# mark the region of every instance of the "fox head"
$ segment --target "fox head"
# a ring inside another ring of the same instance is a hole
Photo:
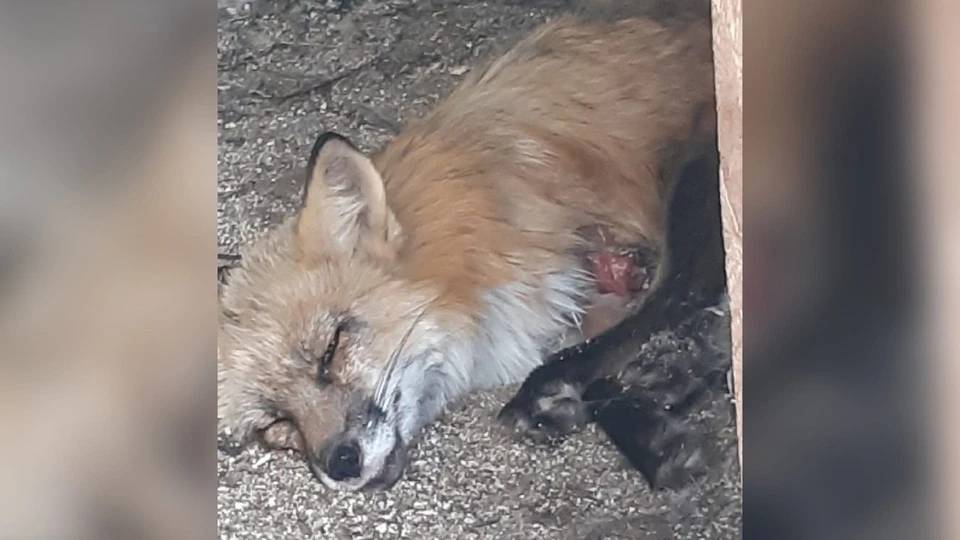
[[[327,486],[341,489],[388,488],[402,476],[407,445],[422,424],[424,397],[422,390],[432,371],[427,360],[436,348],[437,323],[426,310],[433,293],[424,285],[405,280],[395,269],[404,234],[386,200],[383,180],[371,161],[344,138],[329,132],[315,142],[309,161],[301,208],[297,214],[242,251],[241,265],[230,273],[221,298],[218,394],[218,412],[222,429],[241,442],[270,430],[293,438],[303,452],[313,473]]]

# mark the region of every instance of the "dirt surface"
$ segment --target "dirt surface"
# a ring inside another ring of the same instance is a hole
[[[718,435],[730,442],[727,458],[706,481],[680,493],[652,492],[593,427],[553,446],[540,447],[508,439],[492,420],[515,388],[468,397],[427,430],[412,454],[405,478],[390,492],[352,493],[330,492],[314,479],[297,456],[251,448],[235,456],[219,450],[218,526],[220,539],[287,538],[325,538],[498,539],[502,538],[591,539],[740,538],[741,519],[735,437],[730,403],[719,404],[705,414],[727,426]],[[545,19],[572,7],[564,0],[515,1],[431,0],[336,1],[318,2],[279,0],[249,4],[220,0],[219,39],[219,182],[218,235],[220,253],[229,253],[290,213],[302,187],[306,157],[314,138],[324,130],[336,130],[350,137],[362,150],[371,151],[386,142],[406,120],[421,114],[448,93],[465,72]]]

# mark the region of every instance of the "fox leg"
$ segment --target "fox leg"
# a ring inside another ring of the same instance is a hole
[[[593,364],[592,351],[610,340],[604,334],[635,313],[648,287],[655,268],[653,251],[635,246],[618,246],[608,241],[608,236],[601,227],[591,229],[591,252],[585,257],[588,266],[596,277],[597,287],[581,325],[580,334],[587,341],[565,348],[544,360],[544,364],[530,375],[524,385],[526,392],[521,391],[512,403],[517,414],[513,414],[509,405],[500,416],[506,423],[510,417],[514,425],[529,436],[540,441],[568,434],[581,428],[588,421],[588,412],[583,406],[581,397],[593,375],[575,370],[578,375],[572,376],[566,372],[564,367],[582,363],[586,367]],[[518,414],[521,409],[518,400],[527,399],[522,409],[529,413],[525,416]],[[553,366],[558,362],[564,365]]]
[[[622,368],[619,373],[594,380],[584,391],[583,400],[588,406],[591,420],[597,424],[632,466],[638,470],[652,487],[678,489],[694,478],[703,475],[722,452],[722,441],[715,435],[732,413],[728,388],[723,388],[730,367],[729,341],[714,338],[730,325],[724,309],[706,308],[694,312],[676,327],[653,336],[639,357]]]
[[[304,446],[303,438],[299,430],[293,422],[289,420],[280,420],[275,422],[265,429],[260,435],[262,441],[267,448],[274,450],[292,450],[302,453]]]
[[[686,420],[719,391],[729,366],[729,345],[710,343],[718,324],[725,324],[724,311],[714,306],[716,297],[679,301],[665,294],[654,296],[639,312],[592,340],[563,350],[533,372],[497,416],[500,422],[523,436],[542,442],[565,436],[580,429],[588,422],[596,422],[630,463],[642,474],[651,486],[678,487],[703,471],[711,448],[710,436]]]
[[[537,441],[542,441],[567,435],[580,429],[590,418],[590,412],[584,400],[584,393],[593,382],[606,376],[615,375],[628,359],[637,358],[644,344],[657,332],[669,328],[672,321],[665,317],[672,300],[666,291],[657,291],[637,313],[628,317],[612,328],[584,342],[564,349],[552,355],[529,375],[517,393],[497,415],[501,423]]]

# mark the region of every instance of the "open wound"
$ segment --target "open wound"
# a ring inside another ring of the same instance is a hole
[[[599,294],[611,294],[631,299],[641,296],[650,288],[658,257],[654,250],[647,245],[626,245],[615,242],[608,230],[603,227],[595,226],[583,231],[584,237],[588,242],[589,249],[586,255],[589,269],[595,277]]]
[[[582,236],[587,242],[587,250],[584,255],[587,269],[594,275],[596,282],[596,290],[591,299],[581,330],[585,338],[593,337],[610,328],[628,316],[638,308],[650,287],[655,274],[658,257],[657,252],[647,245],[633,245],[617,243],[607,229],[598,226],[581,229]]]

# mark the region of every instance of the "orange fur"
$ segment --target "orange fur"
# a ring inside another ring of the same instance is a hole
[[[687,27],[682,35],[647,20],[625,21],[600,30],[568,19],[548,26],[475,77],[468,79],[436,112],[411,126],[373,160],[384,179],[391,206],[406,230],[413,233],[405,262],[409,277],[442,284],[446,301],[475,309],[477,291],[521,278],[526,265],[562,264],[580,241],[572,233],[581,226],[604,224],[624,243],[647,242],[662,248],[664,202],[669,190],[660,180],[672,181],[677,163],[670,162],[670,152],[682,159],[693,145],[713,144],[713,86],[709,27]]]

